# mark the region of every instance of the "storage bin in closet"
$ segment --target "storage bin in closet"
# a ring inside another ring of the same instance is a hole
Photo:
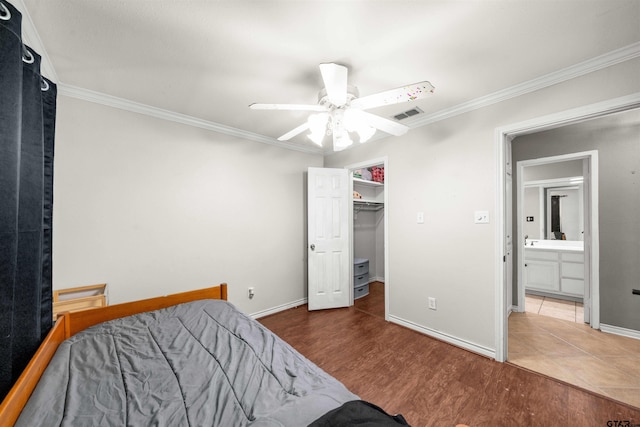
[[[360,258],[354,258],[354,300],[369,294],[369,260]]]

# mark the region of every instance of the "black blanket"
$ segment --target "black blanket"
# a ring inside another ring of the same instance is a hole
[[[328,412],[309,425],[309,427],[346,427],[355,426],[378,427],[386,427],[409,426],[403,416],[399,414],[394,416],[388,414],[381,408],[371,403],[360,400],[345,402],[342,406]]]

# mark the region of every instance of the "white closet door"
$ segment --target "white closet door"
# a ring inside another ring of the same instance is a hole
[[[350,237],[349,216],[349,188],[348,173],[347,169],[308,168],[308,306],[309,310],[325,309],[350,306],[349,274],[350,253],[349,248]]]

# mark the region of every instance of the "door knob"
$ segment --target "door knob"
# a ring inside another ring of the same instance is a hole
[[[315,249],[315,244],[311,244],[310,247],[310,248],[313,252]]]

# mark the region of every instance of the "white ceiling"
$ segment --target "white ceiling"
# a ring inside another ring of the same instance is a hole
[[[640,41],[640,0],[429,0],[345,1],[139,0],[15,0],[23,3],[56,75],[52,76],[61,86],[97,92],[274,139],[302,123],[307,115],[300,112],[248,110],[251,103],[315,103],[322,84],[318,63],[337,62],[349,67],[349,83],[357,86],[362,96],[428,79],[436,88],[434,95],[416,102],[371,111],[388,117],[417,105],[429,116],[530,81],[634,44]],[[293,141],[306,148],[314,145],[302,135]]]

